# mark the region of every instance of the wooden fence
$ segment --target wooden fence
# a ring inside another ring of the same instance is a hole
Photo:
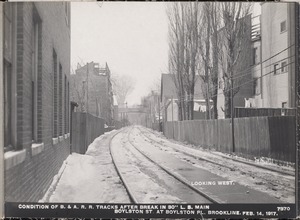
[[[265,157],[277,160],[291,162],[295,163],[295,145],[296,125],[294,116],[282,116],[280,117],[262,117],[240,118],[234,119],[234,133],[235,153],[251,158],[258,157]],[[186,141],[193,144],[208,148],[213,148],[219,151],[229,153],[233,152],[231,121],[230,119],[221,119],[217,120],[200,120],[169,122],[164,123],[164,133],[166,137],[181,141]]]
[[[296,109],[292,108],[253,108],[235,107],[234,110],[234,116],[235,118],[248,117],[253,117],[270,116],[268,117],[277,116],[295,116],[296,114]]]
[[[93,115],[81,112],[72,112],[72,120],[71,141],[71,152],[79,153],[84,155],[86,151],[89,144],[93,142],[95,138],[99,136],[104,133],[104,119],[93,116]]]

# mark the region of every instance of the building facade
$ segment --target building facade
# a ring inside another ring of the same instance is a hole
[[[104,119],[107,125],[113,125],[114,109],[114,104],[112,86],[110,75],[111,75],[110,70],[107,64],[105,64],[105,67],[100,67],[99,63],[91,62],[83,66],[79,65],[74,74],[71,75],[71,86],[72,100],[79,104],[77,111],[87,112],[95,116],[100,117]]]
[[[296,3],[262,3],[261,6],[260,33],[261,33],[260,39],[253,44],[253,54],[257,59],[259,65],[256,65],[253,69],[253,75],[255,82],[255,90],[256,92],[250,101],[252,107],[265,108],[291,108],[295,107],[295,35]]]
[[[5,194],[5,200],[16,202],[35,202],[41,199],[53,178],[70,152],[69,99],[70,42],[70,3],[64,2],[48,3],[36,2],[20,2],[16,3],[5,3],[3,16],[4,26],[3,92],[4,96],[4,138]]]

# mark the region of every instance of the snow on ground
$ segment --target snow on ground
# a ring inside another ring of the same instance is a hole
[[[130,202],[126,191],[114,167],[109,150],[109,140],[119,131],[111,131],[95,139],[93,143],[89,146],[85,155],[77,154],[74,153],[69,156],[50,187],[44,198],[39,202],[68,202],[109,203],[113,202],[118,203],[126,203]],[[275,175],[274,172],[236,162],[224,157],[228,155],[190,145],[167,139],[160,133],[141,127],[136,127],[132,133],[139,145],[147,145],[158,148],[198,167],[203,168],[213,173],[254,189],[267,193],[285,202],[294,202],[295,190],[294,191],[295,178],[290,176]],[[112,145],[118,162],[122,164],[122,172],[130,182],[132,188],[137,192],[138,202],[154,202],[158,203],[163,202],[180,202],[182,198],[175,196],[181,187],[177,185],[177,189],[172,191],[166,187],[170,183],[159,170],[152,167],[134,150],[128,141],[128,132],[129,128],[123,128],[123,132],[117,134],[112,141]],[[182,151],[201,157],[212,160],[231,167],[230,169],[223,166],[215,165],[204,161],[198,160],[182,153]],[[276,164],[271,166],[276,168]]]
[[[49,200],[49,202],[68,202],[91,203],[108,203],[112,202],[121,203],[128,203],[129,199],[120,179],[119,178],[112,163],[109,151],[109,138],[117,131],[111,131],[95,139],[93,143],[89,147],[86,154],[84,155],[74,153],[69,156],[63,173],[52,195]]]
[[[123,132],[115,136],[115,137],[112,141],[112,152],[118,167],[124,178],[126,182],[129,187],[130,192],[132,192],[136,199],[140,203],[176,203],[180,202],[180,199],[176,197],[171,195],[168,191],[155,181],[155,178],[151,178],[149,175],[145,174],[145,170],[141,170],[143,166],[149,166],[149,162],[144,158],[140,158],[132,148],[132,147],[128,141],[128,132]]]
[[[271,168],[277,170],[285,171],[293,173],[295,173],[295,171],[294,167],[289,164],[291,163],[285,163],[290,165],[286,165],[288,166],[281,165],[274,163],[274,160],[267,158],[262,157],[260,158],[256,158],[254,161],[246,158],[235,155],[230,154],[217,151],[213,149],[204,148],[198,145],[194,145],[187,142],[182,143],[182,142],[174,140],[175,139],[169,139],[164,136],[162,132],[155,131],[151,129],[140,126],[137,126],[142,129],[143,129],[148,132],[149,132],[149,135],[153,135],[163,140],[167,140],[172,143],[176,144],[181,145],[185,148],[186,147],[193,148],[197,150],[200,150],[204,152],[209,152],[209,153],[212,157],[214,154],[223,157],[232,158],[260,165]]]
[[[185,144],[172,140],[167,139],[158,132],[142,127],[138,127],[143,131],[143,135],[138,129],[134,129],[133,134],[144,139],[144,141],[151,143],[154,146],[196,166],[204,169],[228,179],[257,190],[268,193],[285,202],[293,203],[295,200],[295,177],[281,175],[270,171],[233,161],[227,158],[224,158],[225,154],[212,152],[211,151],[194,146]],[[230,167],[231,169],[209,163],[209,162],[198,160],[189,156],[182,154],[184,152],[197,156],[212,160]],[[146,137],[150,137],[152,140]],[[273,166],[277,168],[277,165]]]

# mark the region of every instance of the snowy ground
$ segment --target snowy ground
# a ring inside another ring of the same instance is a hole
[[[135,144],[145,149],[167,153],[171,157],[175,157],[196,167],[207,170],[210,172],[250,188],[256,190],[266,193],[283,202],[295,202],[294,193],[295,177],[284,175],[279,175],[273,172],[244,164],[225,158],[227,155],[190,145],[166,139],[162,134],[136,125],[133,129],[129,128],[123,128],[122,132],[114,131],[105,134],[97,138],[89,147],[86,155],[73,154],[68,157],[62,168],[42,201],[49,202],[112,203],[129,203],[130,201],[122,182],[117,173],[113,164],[109,149],[109,142],[113,135],[112,150],[116,162],[121,168],[121,172],[133,191],[138,202],[147,203],[155,202],[156,203],[170,203],[189,202],[194,203],[201,202],[199,195],[195,195],[186,187],[177,181],[146,159],[129,143],[128,138]],[[209,163],[184,154],[182,152],[201,157],[226,165],[227,167]],[[288,167],[283,168],[272,164],[264,164],[276,169],[287,170],[293,173],[293,169]]]
[[[142,167],[148,166],[150,164],[140,164],[145,162],[145,160],[138,160],[140,155],[136,155],[136,152],[132,149],[128,150],[126,145],[130,145],[127,140],[127,132],[122,132],[113,139],[112,143],[115,160],[117,161],[118,167],[120,167],[120,172],[124,175],[127,182],[130,187],[130,191],[135,193],[136,200],[140,203],[149,203],[153,202],[160,203],[174,202],[175,203],[181,201],[175,197],[168,194],[168,192],[142,171]]]
[[[175,156],[191,163],[195,166],[203,168],[222,177],[227,178],[241,184],[256,190],[270,194],[284,202],[294,203],[295,199],[295,177],[293,176],[283,175],[267,170],[241,163],[227,159],[228,155],[218,152],[201,148],[200,147],[182,143],[172,140],[166,139],[161,133],[142,127],[137,127],[140,128],[134,131],[137,137],[143,136],[145,141],[149,142],[152,145]],[[289,167],[284,167],[274,164],[259,162],[259,164],[270,167],[276,170],[288,171],[291,173],[295,172],[293,168]],[[183,152],[200,157],[211,160],[230,167],[230,169],[203,161],[199,160],[181,153]],[[140,129],[143,132],[138,133]],[[243,158],[239,158],[237,159],[243,160]],[[253,164],[258,163],[253,161]]]
[[[125,190],[114,168],[108,147],[109,137],[117,131],[112,131],[101,136],[94,140],[94,141],[89,147],[85,155],[82,155],[73,153],[67,158],[66,167],[58,183],[54,192],[48,202],[69,202],[92,203],[99,203],[97,202],[109,203],[113,202],[120,203],[128,203],[129,199]]]
[[[179,203],[183,202],[198,203],[196,202],[208,203],[209,201],[201,196],[192,191],[187,187],[172,177],[148,160],[131,145],[128,140],[129,136],[130,128],[128,128],[114,138],[112,142],[112,149],[115,160],[118,166],[132,193],[135,196],[138,203]]]

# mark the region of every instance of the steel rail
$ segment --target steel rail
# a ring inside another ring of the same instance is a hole
[[[221,164],[219,163],[205,158],[188,153],[178,149],[171,146],[167,146],[185,155],[193,158],[199,160],[205,161],[215,165],[224,167],[230,170],[231,170],[235,169],[231,167],[224,164]],[[266,168],[262,166],[239,160],[228,157],[228,158],[227,157],[215,154],[213,154],[219,156],[225,159],[231,159],[232,160],[236,162],[240,162],[245,164],[248,165],[256,167],[273,172],[286,175],[287,176],[294,176],[292,177],[296,176],[283,171],[278,171],[274,169],[270,168]],[[149,137],[139,128],[138,128],[144,136],[145,137],[154,142],[160,145],[162,145],[163,144]],[[278,182],[276,182],[276,184],[289,189],[291,190],[295,190],[295,188],[290,186],[288,186]],[[260,178],[266,181],[270,181],[268,179],[261,177]],[[152,132],[151,132],[151,133],[155,134]]]
[[[243,163],[247,165],[252,166],[266,170],[281,174],[283,175],[292,176],[294,177],[295,175],[290,172],[282,171],[274,169],[276,168],[265,167],[261,165],[257,164],[250,163],[250,162],[237,159],[229,157],[230,156],[224,156],[216,154],[213,152],[209,152],[217,156],[219,156],[225,159],[229,159],[236,162]],[[174,149],[188,156],[190,156],[196,159],[203,160],[220,166],[225,167],[229,169],[232,169],[232,167],[227,166],[205,158],[188,153],[178,149],[171,146],[167,146]],[[145,134],[140,128],[138,128],[145,137],[161,145],[161,143],[157,141],[146,135]],[[155,134],[152,132],[151,132],[151,133]],[[191,149],[193,149],[192,147]]]
[[[119,168],[115,160],[115,156],[112,149],[112,144],[111,144],[114,137],[122,132],[125,129],[120,129],[119,131],[114,134],[113,135],[110,139],[109,142],[109,150],[112,160],[114,166],[116,171],[120,178],[123,184],[128,195],[130,200],[133,204],[137,204],[138,203],[136,198],[134,196],[131,189],[130,189],[129,185],[126,181],[122,173],[121,173]]]
[[[218,201],[210,196],[204,192],[191,185],[183,178],[171,171],[169,169],[162,165],[158,163],[146,154],[139,149],[130,139],[129,137],[132,130],[131,128],[131,130],[128,134],[128,141],[137,151],[154,164],[159,167],[171,176],[176,179],[183,184],[194,191],[195,192],[213,203],[219,204],[222,201]]]

